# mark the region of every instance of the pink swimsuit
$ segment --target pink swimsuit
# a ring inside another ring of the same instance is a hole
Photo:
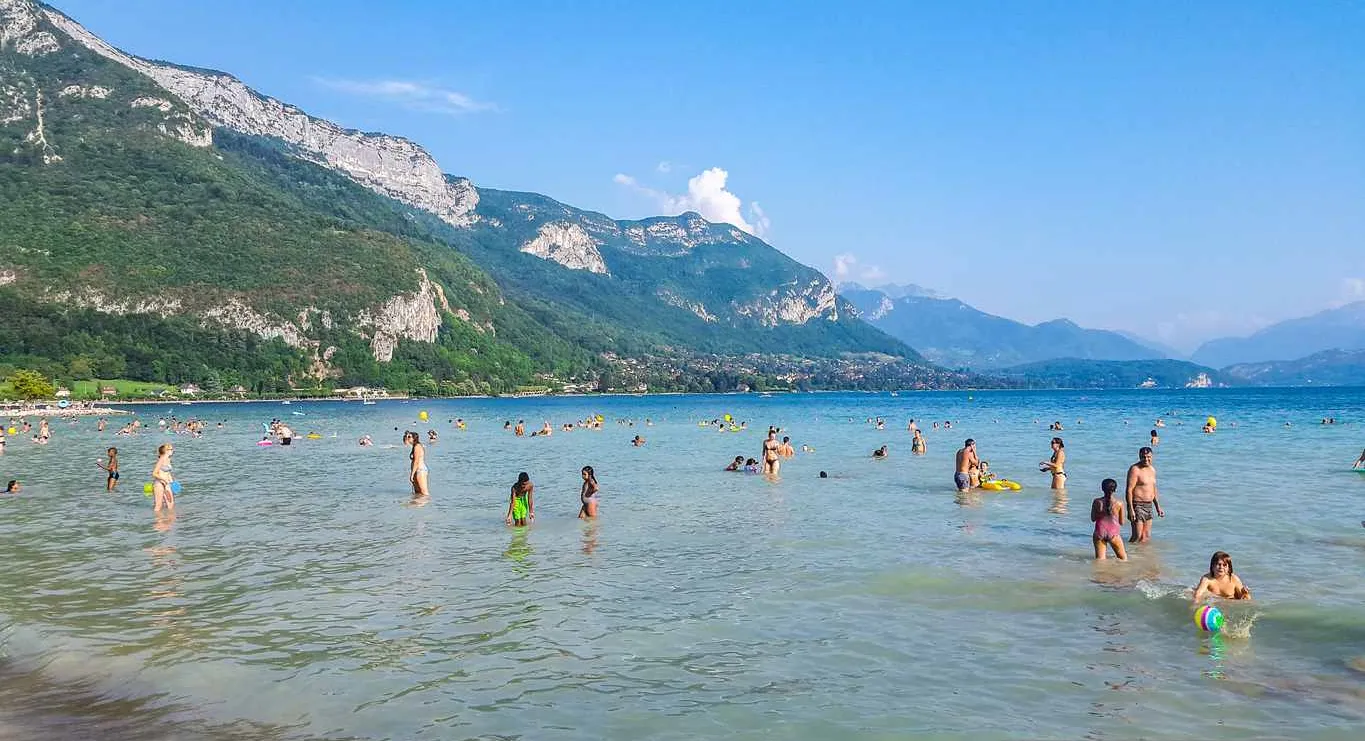
[[[1111,507],[1109,514],[1104,514],[1106,497],[1101,497],[1094,500],[1092,504],[1092,513],[1099,513],[1100,517],[1096,520],[1092,537],[1096,540],[1105,541],[1121,536],[1121,525]]]

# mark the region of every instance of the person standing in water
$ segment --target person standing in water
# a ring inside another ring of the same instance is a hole
[[[1353,463],[1352,468],[1356,470],[1365,470],[1365,451],[1362,451],[1360,457]]]
[[[1065,465],[1066,455],[1062,438],[1058,437],[1053,437],[1050,442],[1052,453],[1050,460],[1039,463],[1040,471],[1050,472],[1052,477],[1051,482],[1051,490],[1065,489],[1067,476],[1065,472]]]
[[[174,480],[171,470],[171,460],[174,450],[173,444],[166,443],[159,446],[157,450],[158,458],[151,474],[153,480],[154,512],[159,513],[163,508],[169,511],[173,510],[175,505],[172,487]]]
[[[410,481],[415,499],[429,496],[428,479],[429,471],[425,461],[425,449],[421,442],[419,434],[415,431],[409,431],[404,434],[404,443],[411,445],[410,458]]]
[[[591,466],[585,466],[581,469],[582,485],[580,493],[581,508],[578,515],[578,519],[595,519],[597,515],[599,486],[595,478],[595,472]]]
[[[120,476],[119,472],[118,451],[116,447],[109,447],[107,451],[108,460],[107,463],[96,463],[99,467],[107,472],[106,491],[112,493],[115,489],[118,483]]]
[[[1239,577],[1235,575],[1230,555],[1222,551],[1217,551],[1211,557],[1209,571],[1200,580],[1194,591],[1192,602],[1197,605],[1209,597],[1237,600],[1246,600],[1251,598],[1250,590],[1245,586]]]
[[[917,427],[913,432],[912,446],[911,450],[912,454],[919,455],[923,455],[927,453],[927,447],[926,442],[920,430]]]
[[[964,446],[956,454],[956,470],[954,476],[954,482],[957,489],[960,493],[966,493],[976,485],[972,480],[979,470],[979,460],[974,439],[965,439]]]
[[[1106,560],[1107,549],[1111,547],[1118,560],[1127,560],[1121,532],[1121,525],[1124,508],[1122,503],[1114,498],[1117,488],[1117,481],[1107,478],[1102,481],[1102,496],[1093,500],[1090,517],[1095,526],[1091,536],[1096,560]]]
[[[780,458],[779,456],[780,444],[776,439],[777,431],[775,427],[770,427],[766,438],[762,447],[762,472],[763,474],[776,476],[780,468]]]
[[[1152,429],[1150,432],[1150,446],[1154,448],[1159,445],[1160,438],[1156,429]]]
[[[506,519],[507,524],[522,527],[526,526],[528,521],[534,519],[534,509],[533,496],[534,486],[526,472],[520,472],[516,483],[512,485]]]
[[[1158,499],[1157,474],[1153,463],[1153,450],[1149,447],[1142,447],[1139,451],[1138,461],[1128,469],[1125,491],[1125,500],[1132,529],[1129,542],[1149,542],[1154,508],[1157,517],[1165,517]]]

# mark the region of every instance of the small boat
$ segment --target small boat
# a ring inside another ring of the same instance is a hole
[[[280,403],[283,405],[290,405],[292,402],[289,400],[284,400]]]

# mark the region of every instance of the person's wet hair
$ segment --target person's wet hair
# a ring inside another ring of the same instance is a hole
[[[529,482],[529,474],[523,471],[518,474],[517,482],[516,483],[520,485]]]
[[[1228,567],[1229,574],[1233,574],[1234,572],[1231,556],[1227,553],[1222,551],[1217,551],[1211,556],[1209,572],[1211,574],[1215,573],[1216,565],[1221,562],[1226,562]]]
[[[820,471],[819,474],[819,478],[828,478],[828,474],[824,471]]]

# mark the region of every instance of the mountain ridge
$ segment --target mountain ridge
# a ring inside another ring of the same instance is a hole
[[[1161,359],[1160,352],[1113,331],[1082,328],[1070,319],[1060,318],[1029,325],[981,311],[958,299],[908,294],[895,298],[879,289],[844,283],[847,288],[842,294],[869,323],[914,347],[928,360],[950,367],[970,367],[981,370],[997,370],[1026,363],[1062,358],[1109,360]],[[912,287],[922,292],[933,293],[916,286]]]
[[[1291,361],[1306,357],[1321,351],[1334,349],[1349,350],[1365,348],[1365,301],[1357,301],[1309,315],[1285,320],[1261,329],[1245,337],[1221,338],[1204,343],[1191,355],[1191,359],[1204,364],[1224,366],[1238,364],[1277,361]]]

